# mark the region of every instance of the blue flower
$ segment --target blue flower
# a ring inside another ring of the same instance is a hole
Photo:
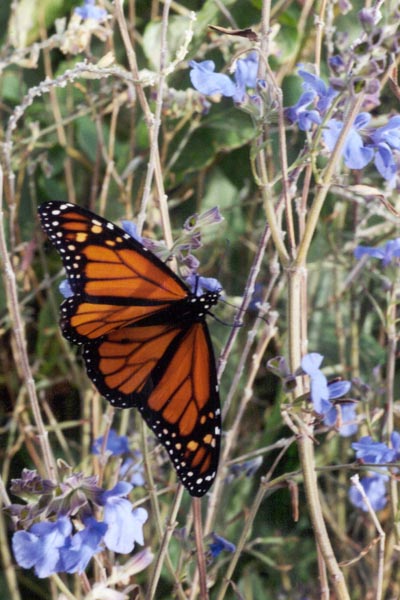
[[[126,233],[127,233],[138,242],[143,244],[143,240],[142,236],[139,235],[136,223],[130,220],[122,220],[121,223],[122,227]]]
[[[324,424],[333,428],[338,420],[338,409],[340,409],[340,420],[339,418],[340,425],[338,430],[341,437],[349,437],[357,432],[358,426],[356,421],[357,417],[356,412],[357,406],[354,402],[348,403],[344,402],[339,404],[338,406],[332,406],[328,412],[324,415]]]
[[[104,542],[110,550],[121,553],[128,553],[132,552],[135,543],[144,544],[142,527],[148,516],[147,511],[143,508],[138,508],[132,511],[132,505],[130,501],[123,497],[132,489],[132,485],[125,482],[119,482],[112,490],[103,492],[99,498],[99,503],[104,506],[104,522],[109,526],[104,537]]]
[[[398,150],[400,150],[400,116],[394,116],[383,126],[373,131],[371,135],[371,138],[375,144],[385,143],[391,148]]]
[[[65,297],[63,298],[68,298],[74,295],[74,292],[73,292],[69,282],[66,278],[59,285],[59,289],[60,293]]]
[[[222,285],[217,279],[213,278],[204,277],[194,274],[192,274],[186,278],[186,281],[189,286],[196,295],[196,296],[200,296],[207,292],[215,292],[219,293],[222,289]]]
[[[394,430],[391,435],[391,443],[393,447],[389,448],[386,443],[373,441],[371,436],[364,436],[359,441],[352,444],[352,448],[356,451],[356,458],[364,463],[376,464],[376,465],[393,462],[399,459],[400,451],[400,434]],[[369,499],[374,510],[380,510],[386,506],[387,501],[386,484],[389,479],[385,472],[387,468],[382,468],[380,473],[375,473],[360,480],[365,492]],[[367,509],[360,493],[355,487],[352,487],[349,492],[350,501],[356,506],[366,511]]]
[[[243,59],[238,59],[235,72],[235,84],[227,75],[219,73],[215,73],[215,63],[210,60],[203,61],[198,63],[195,61],[188,61],[191,68],[190,77],[193,87],[200,92],[206,95],[220,94],[226,97],[232,97],[235,102],[240,103],[244,102],[247,88],[256,88],[257,82],[258,58],[257,53],[253,52]]]
[[[233,98],[235,102],[244,102],[247,87],[248,88],[256,88],[257,82],[258,60],[258,56],[256,52],[252,52],[244,59],[237,59],[236,68],[234,75],[236,83],[236,90]]]
[[[318,96],[316,107],[320,112],[323,115],[331,105],[332,101],[339,93],[331,87],[328,87],[322,79],[311,73],[300,68],[298,71],[299,76],[303,78],[303,89],[306,91],[310,91],[314,92],[314,95]]]
[[[209,544],[209,553],[213,559],[217,557],[222,551],[235,552],[236,546],[221,536],[218,535],[213,532],[212,534],[213,542]]]
[[[395,116],[390,119],[387,124],[375,130],[371,133],[372,146],[376,151],[374,161],[377,169],[384,179],[386,179],[393,186],[397,177],[398,165],[393,150],[400,150],[400,116]]]
[[[12,546],[17,563],[24,568],[34,568],[36,575],[41,578],[47,577],[55,573],[80,573],[84,571],[92,557],[106,546],[113,551],[123,553],[131,553],[135,542],[143,544],[143,524],[147,519],[147,512],[143,507],[134,510],[130,501],[124,497],[131,491],[133,485],[121,481],[111,491],[106,491],[97,485],[97,476],[85,476],[81,473],[70,473],[56,486],[50,486],[33,471],[23,471],[23,478],[14,481],[14,492],[20,495],[28,496],[28,503],[24,505],[11,505],[8,513],[15,518],[19,527],[25,526],[25,530],[19,530],[13,535]],[[94,511],[103,508],[103,522],[94,519]],[[78,531],[73,534],[73,525],[68,515],[73,515],[76,522]],[[38,500],[39,488],[43,490]],[[43,519],[32,525],[33,520]]]
[[[130,452],[128,439],[127,436],[122,436],[118,435],[114,429],[110,429],[107,439],[106,450],[110,452],[112,455],[117,456]],[[104,438],[104,435],[94,440],[91,450],[93,454],[100,454]]]
[[[107,524],[99,522],[90,516],[85,523],[85,528],[66,540],[65,546],[60,549],[59,571],[70,573],[83,572],[86,568],[89,562],[94,555],[102,550],[100,543],[107,530]]]
[[[65,517],[60,517],[56,522],[42,522],[34,524],[29,531],[18,531],[13,535],[12,544],[14,555],[18,564],[22,567],[27,569],[34,567],[35,573],[39,578],[45,578],[58,571],[59,567],[60,549],[65,546],[66,540],[70,535],[72,530],[72,525],[69,519]]]
[[[190,77],[193,87],[200,92],[207,95],[221,94],[226,97],[233,97],[236,90],[236,86],[227,75],[213,72],[215,71],[215,63],[210,60],[203,61],[199,63],[192,60],[189,64],[191,68]]]
[[[310,376],[311,398],[315,412],[324,416],[324,423],[328,426],[334,426],[338,419],[338,412],[336,406],[330,400],[335,400],[347,394],[351,387],[351,383],[347,381],[338,381],[329,383],[324,375],[319,368],[323,360],[323,356],[317,353],[309,353],[303,357],[301,364],[302,370]],[[353,434],[357,429],[357,424],[354,422],[356,417],[355,412],[356,409],[354,403],[344,402],[340,404],[341,416],[340,420],[339,433],[343,438]]]
[[[329,394],[328,383],[326,378],[319,368],[323,360],[323,356],[317,353],[309,353],[302,358],[301,365],[303,371],[310,376],[311,384],[311,398],[315,411],[319,414],[323,414],[331,408],[331,404],[329,401]]]
[[[359,441],[352,444],[352,448],[356,451],[356,458],[366,463],[379,464],[393,462],[396,458],[396,450],[388,447],[384,442],[376,442],[372,440],[371,436],[364,436]]]
[[[393,259],[400,257],[400,237],[393,240],[390,240],[383,245],[378,247],[374,247],[358,246],[354,251],[354,255],[357,260],[366,255],[382,260],[383,266],[386,266],[393,261]]]
[[[370,502],[372,507],[376,511],[381,510],[387,505],[387,497],[386,484],[389,477],[381,474],[375,474],[370,476],[361,478],[360,482]],[[358,489],[354,486],[351,486],[348,496],[351,503],[357,507],[364,511],[369,511],[362,496]]]
[[[307,108],[313,101],[316,95],[313,91],[307,91],[302,94],[296,104],[285,109],[285,116],[293,123],[298,123],[299,130],[305,131],[309,131],[313,124],[321,124],[321,118],[317,110]]]
[[[83,6],[75,8],[74,12],[83,19],[93,19],[98,21],[102,21],[106,18],[108,13],[105,9],[95,6],[95,0],[84,0]]]
[[[304,91],[296,104],[285,109],[285,116],[293,123],[297,123],[300,130],[305,131],[309,131],[314,123],[318,125],[322,122],[321,118],[330,106],[337,93],[333,88],[327,86],[323,80],[314,74],[299,68],[298,73],[303,80],[302,86]],[[308,108],[311,104],[312,108]]]
[[[348,133],[342,149],[345,165],[351,169],[362,169],[371,161],[374,156],[374,152],[373,148],[365,146],[359,131],[369,123],[371,117],[367,112],[362,112],[356,118],[353,125]],[[328,150],[333,151],[343,127],[343,123],[336,119],[330,119],[327,123],[323,131],[323,137]]]
[[[378,171],[383,178],[388,181],[390,187],[394,187],[396,181],[398,168],[396,159],[392,151],[388,145],[384,143],[381,143],[375,146],[376,150],[374,161],[376,167]]]

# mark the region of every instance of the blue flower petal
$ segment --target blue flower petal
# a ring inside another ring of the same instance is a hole
[[[357,432],[358,428],[356,410],[358,406],[354,403],[345,403],[340,405],[342,421],[342,425],[339,429],[340,436],[345,437],[349,437],[353,435]]]
[[[33,525],[29,532],[23,531],[19,531],[14,534],[12,540],[12,544],[14,555],[18,564],[24,568],[29,568],[34,567],[35,573],[39,578],[43,578],[48,577],[60,570],[59,564],[60,550],[65,544],[72,531],[72,525],[69,519],[65,517],[60,517],[56,522],[41,522]]]
[[[106,18],[108,14],[106,10],[102,8],[98,7],[94,5],[94,0],[85,0],[83,6],[74,8],[74,12],[83,19],[93,19],[98,21],[102,21]]]
[[[371,119],[371,115],[366,112],[362,112],[357,115],[357,116],[354,121],[353,127],[358,130],[363,128],[367,126],[369,123]]]
[[[127,233],[133,238],[140,243],[143,241],[142,236],[138,235],[137,224],[130,220],[122,220],[121,222],[123,230]]]
[[[394,449],[390,448],[383,442],[376,442],[372,440],[371,436],[364,436],[359,441],[352,444],[352,448],[356,451],[356,458],[367,463],[378,464],[393,462],[396,458],[396,452]]]
[[[209,551],[212,558],[216,558],[222,551],[235,552],[236,546],[221,536],[214,533],[212,533],[213,542],[209,546]]]
[[[200,92],[206,95],[222,94],[223,96],[230,97],[234,96],[236,90],[236,86],[227,75],[214,72],[215,68],[215,62],[208,60],[198,63],[194,61],[190,61],[189,64],[192,68],[190,72],[190,78],[193,86]]]
[[[332,406],[329,411],[326,412],[324,416],[324,424],[329,427],[334,427],[338,421],[339,416],[338,412],[340,411],[341,423],[339,430],[339,435],[342,437],[348,437],[356,433],[358,429],[358,426],[356,420],[356,405],[353,403],[344,403],[339,406]]]
[[[347,167],[351,169],[362,169],[371,161],[374,156],[373,148],[365,147],[361,135],[352,127],[346,139],[343,150],[344,161]]]
[[[317,125],[321,123],[321,118],[318,112],[315,110],[307,108],[313,101],[316,95],[314,91],[305,91],[300,97],[297,103],[294,105],[285,109],[285,116],[293,123],[297,122],[300,130],[305,131],[309,131],[314,122]]]
[[[319,372],[319,368],[323,361],[323,355],[316,353],[308,353],[302,358],[301,365],[302,369],[310,376],[315,373]]]
[[[234,75],[237,87],[233,97],[235,102],[243,102],[246,92],[246,88],[256,88],[257,81],[258,61],[258,56],[256,52],[253,52],[244,59],[240,59],[237,61],[235,73]]]
[[[138,508],[132,511],[132,505],[127,499],[113,497],[108,499],[104,507],[104,522],[109,526],[104,537],[104,542],[109,549],[116,552],[129,554],[132,551],[136,542],[143,545],[144,541],[143,536],[143,523],[147,520],[148,514],[144,508]]]
[[[357,260],[361,259],[363,255],[368,255],[375,258],[383,259],[384,257],[384,252],[382,248],[376,247],[357,246],[354,251],[354,256]]]
[[[382,246],[378,247],[374,247],[358,246],[354,251],[354,255],[356,259],[360,259],[363,255],[368,255],[375,258],[381,259],[384,266],[388,265],[394,258],[400,257],[400,238],[393,239],[395,240],[390,240]]]
[[[336,381],[328,384],[329,398],[330,400],[339,398],[347,394],[351,388],[351,382],[346,381],[342,380],[340,381]]]
[[[329,401],[329,392],[327,379],[318,367],[322,362],[323,356],[317,353],[309,353],[302,358],[301,365],[302,369],[310,376],[311,381],[310,385],[311,389],[311,398],[314,409],[318,414],[325,414],[331,409],[331,404]]]
[[[202,295],[206,292],[216,292],[218,293],[222,291],[222,286],[218,279],[199,276],[195,274],[192,274],[186,278],[186,281],[193,293],[194,293],[198,296]]]
[[[64,297],[64,298],[68,298],[73,296],[74,294],[70,285],[69,281],[66,279],[59,284],[59,290]]]
[[[333,99],[338,95],[338,92],[332,88],[327,86],[323,80],[314,74],[299,68],[298,73],[303,79],[303,88],[306,90],[313,90],[318,97],[318,100],[316,106],[321,113],[324,114],[331,104]]]
[[[376,129],[371,135],[372,140],[376,144],[385,143],[392,148],[400,150],[400,116],[395,116],[390,119],[387,124],[381,127]]]
[[[391,435],[391,442],[392,446],[396,453],[396,460],[400,459],[399,458],[400,452],[400,433],[396,431],[393,431]]]
[[[68,542],[65,547],[60,549],[60,570],[69,573],[82,573],[85,569],[90,560],[94,555],[102,550],[100,543],[107,530],[107,524],[98,522],[93,518],[88,518],[85,523],[86,527],[74,535]]]
[[[387,505],[387,496],[386,485],[388,477],[380,474],[376,474],[369,477],[365,477],[360,480],[360,482],[370,502],[372,507],[375,511],[382,510]],[[348,496],[351,503],[357,507],[364,511],[369,511],[361,494],[355,486],[351,486]]]
[[[363,140],[357,129],[363,127],[368,123],[370,116],[368,113],[361,113],[356,117],[354,125],[350,130],[344,143],[343,150],[344,161],[347,167],[353,169],[362,169],[371,161],[374,156],[374,150],[369,147],[365,147]],[[343,123],[335,119],[330,119],[327,123],[323,131],[323,138],[329,150],[333,151],[343,127]]]
[[[375,153],[374,163],[377,169],[380,174],[385,180],[389,181],[392,186],[395,184],[397,173],[397,163],[394,156],[392,151],[388,144],[384,143],[379,143],[376,147],[376,155]]]
[[[107,440],[106,449],[108,451],[115,456],[118,456],[130,452],[129,443],[127,436],[120,436],[113,428],[109,432]],[[100,454],[102,445],[103,444],[104,436],[102,436],[94,440],[91,450],[93,454]]]

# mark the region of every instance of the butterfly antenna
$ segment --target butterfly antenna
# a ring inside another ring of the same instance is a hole
[[[222,325],[227,326],[232,328],[232,327],[236,328],[237,327],[242,327],[243,325],[243,323],[229,323],[223,320],[216,316],[213,312],[209,311],[207,311],[208,316],[209,315]]]

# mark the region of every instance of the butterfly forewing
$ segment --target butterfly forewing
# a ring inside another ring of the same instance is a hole
[[[123,230],[106,220],[77,206],[68,203],[48,202],[38,208],[43,228],[53,244],[59,252],[66,270],[70,286],[74,295],[63,303],[61,310],[61,327],[66,338],[74,343],[83,343],[88,339],[93,339],[128,323],[133,323],[167,308],[170,304],[188,297],[189,290],[164,263]]]
[[[70,203],[48,202],[40,207],[39,212],[43,228],[62,258],[72,293],[61,305],[61,326],[64,336],[72,342],[83,345],[83,355],[88,375],[99,391],[116,407],[125,408],[136,406],[149,426],[167,450],[181,481],[193,496],[202,496],[210,487],[217,471],[220,442],[220,409],[214,356],[205,318],[209,306],[217,301],[218,293],[197,298],[163,262],[123,230],[103,218]]]

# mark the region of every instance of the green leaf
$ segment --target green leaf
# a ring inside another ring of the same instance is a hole
[[[9,70],[4,72],[1,79],[0,90],[0,95],[3,101],[13,103],[19,103],[22,95],[26,93],[27,86],[21,79],[18,75],[16,71]]]
[[[167,63],[175,60],[177,56],[178,51],[184,43],[187,32],[191,22],[188,17],[175,16],[170,18],[168,27],[167,38],[167,53],[166,57]],[[152,69],[159,71],[160,50],[162,29],[162,23],[159,21],[155,22],[150,22],[146,27],[143,37],[143,49]]]
[[[96,126],[93,120],[88,117],[83,117],[76,120],[77,137],[79,148],[83,150],[87,157],[94,163],[96,159],[96,155],[98,142],[98,136]],[[108,133],[107,128],[104,128],[104,136],[105,142],[107,145]]]
[[[249,116],[234,107],[227,108],[221,105],[220,107],[213,107],[210,114],[202,121],[201,125],[190,137],[175,165],[174,171],[181,171],[185,173],[202,169],[213,162],[218,153],[231,151],[244,145],[251,141],[255,135],[255,129]]]
[[[43,18],[45,27],[48,27],[54,23],[55,19],[66,13],[66,2],[63,0],[41,0],[38,7],[38,0],[20,0],[12,11],[8,26],[9,41],[17,48],[22,48],[31,44],[38,39],[41,22]]]

